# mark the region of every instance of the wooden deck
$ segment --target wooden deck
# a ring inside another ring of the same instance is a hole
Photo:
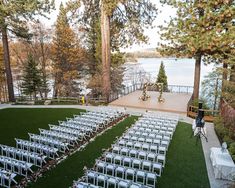
[[[110,103],[110,106],[116,106],[134,108],[139,108],[154,111],[159,111],[172,112],[182,114],[186,114],[187,112],[187,104],[191,98],[191,94],[177,93],[163,93],[163,97],[166,101],[163,103],[159,103],[158,100],[159,93],[154,91],[148,91],[147,94],[151,96],[150,97],[147,101],[143,101],[138,98],[142,95],[142,91],[136,91],[128,95],[122,97]]]

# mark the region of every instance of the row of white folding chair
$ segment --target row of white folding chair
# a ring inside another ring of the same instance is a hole
[[[96,112],[104,114],[112,115],[112,114],[120,116],[124,114],[126,112],[123,110],[109,109],[106,108],[108,107],[104,108],[100,108],[91,110],[88,112],[94,112],[98,113]]]
[[[104,118],[108,117],[108,115],[104,113],[96,112],[89,112],[81,114],[80,115],[81,117],[90,117],[91,116],[96,118],[99,117]],[[75,115],[74,117],[78,117],[79,115]]]
[[[177,124],[178,121],[164,118],[151,118],[141,117],[139,120],[139,121],[144,122],[151,122],[155,123],[170,124]]]
[[[104,127],[104,126],[97,123],[89,123],[81,121],[80,121],[68,120],[70,121],[66,121],[66,123],[71,124],[73,124],[77,126],[83,126],[88,127],[93,129],[93,131],[96,131],[100,128]]]
[[[96,119],[96,120],[88,118],[83,118],[79,116],[79,117],[73,119],[73,121],[78,122],[94,123],[96,123],[100,125],[108,123],[103,119]],[[72,120],[69,118],[67,118],[67,120]]]
[[[168,123],[154,122],[139,121],[134,124],[144,127],[146,126],[158,128],[160,127],[161,128],[165,127],[166,128],[173,128],[171,129],[175,130],[177,124],[170,124]]]
[[[144,172],[138,171],[137,174],[137,182],[135,177],[135,181],[128,180],[128,179],[124,177],[124,179],[119,177],[112,176],[107,174],[94,171],[89,170],[91,171],[87,171],[87,182],[94,184],[98,185],[96,186],[107,188],[111,187],[118,188],[116,187],[125,188],[132,188],[132,187],[136,188],[143,187],[144,183],[145,184],[144,180],[146,179],[146,175]],[[144,187],[153,187],[152,183],[150,186],[145,185]],[[146,183],[148,183],[147,181]],[[150,177],[151,179],[151,176]]]
[[[110,163],[102,162],[98,165],[101,165],[96,169],[102,171],[98,171],[98,172],[120,178],[130,180],[134,182],[152,187],[155,187],[157,179],[157,175],[154,173],[143,170],[130,167],[126,167],[120,164],[116,164]],[[128,174],[127,172],[132,172],[132,174]],[[150,181],[151,183],[151,184],[149,183]],[[121,174],[121,178],[120,176]],[[128,179],[129,177],[130,179]],[[120,173],[117,173],[118,172]],[[131,175],[131,178],[130,177]]]
[[[146,132],[152,131],[157,132],[162,131],[166,131],[171,132],[172,135],[174,132],[174,128],[170,127],[162,126],[156,126],[143,124],[143,125],[138,124],[134,124],[132,127],[132,129],[136,129],[134,130],[139,129],[141,131],[148,131]]]
[[[51,130],[64,133],[76,136],[77,137],[82,140],[84,138],[85,134],[78,130],[74,129],[61,126],[57,126],[55,125],[49,124],[50,130]]]
[[[39,135],[28,133],[30,138],[30,141],[35,142],[41,144],[47,145],[51,147],[57,148],[59,151],[65,153],[68,149],[69,151],[68,143],[63,142],[57,139],[55,139],[48,137],[40,135]]]
[[[98,120],[106,121],[110,121],[111,118],[107,115],[95,114],[86,114],[78,116],[76,115],[74,116],[75,120],[77,117],[78,119],[81,118],[89,119],[95,121],[96,120],[100,121]]]
[[[103,113],[102,113],[88,112],[90,113],[82,114],[81,113],[81,117],[89,118],[90,117],[93,119],[99,118],[103,118],[108,120],[111,119],[112,114],[111,116],[107,114]],[[74,118],[75,116],[75,118],[79,116],[75,115]],[[113,117],[115,117],[114,114]]]
[[[98,172],[90,170],[86,172],[86,182],[97,186],[100,187],[107,188],[112,187],[116,188],[117,187],[119,188],[120,186],[120,184],[122,184],[121,188],[123,188],[132,187],[130,186],[134,183],[129,180],[125,180],[121,178],[117,177],[114,177],[107,174],[105,174]],[[138,188],[141,186],[138,184],[136,184],[140,186],[136,188]]]
[[[85,134],[87,135],[85,136],[91,136],[89,135],[93,133],[96,131],[92,129],[94,128],[87,127],[82,125],[78,125],[66,122],[63,122],[59,121],[59,125],[63,127],[65,127],[73,129],[80,131]]]
[[[167,120],[170,121],[175,122],[179,121],[179,117],[177,116],[169,116],[159,115],[161,116],[157,115],[143,115],[142,118],[153,119]]]
[[[4,156],[15,159],[28,162],[34,164],[35,166],[42,167],[43,163],[46,163],[45,158],[46,160],[46,156],[33,152],[28,151],[20,149],[15,148],[13,147],[2,145],[0,145],[1,149],[1,155]]]
[[[14,178],[16,177],[16,174],[9,171],[7,171],[3,169],[0,168],[0,186],[10,188],[12,184],[13,183],[17,184],[17,182]]]
[[[105,116],[116,115],[121,114],[117,111],[108,111],[102,110],[99,110],[95,111],[87,111],[87,113],[79,113],[82,115],[90,115]]]
[[[64,142],[66,142],[73,146],[76,144],[78,144],[78,142],[79,138],[75,136],[74,136],[64,133],[53,131],[51,130],[39,129],[40,133],[40,135],[46,136],[51,138],[55,138],[60,140]]]
[[[25,162],[26,161],[21,161],[7,157],[3,156],[0,156],[0,164],[2,164],[3,168],[3,169],[8,170],[19,175],[26,176],[27,178],[28,172],[28,171],[32,173],[33,173],[32,169],[30,168],[34,165],[33,164]]]
[[[69,120],[71,121],[67,121],[67,122],[80,125],[91,127],[94,129],[96,129],[96,130],[100,128],[105,128],[103,127],[107,126],[107,123],[103,122],[93,121],[77,120]]]
[[[166,158],[166,156],[164,155],[152,152],[147,152],[140,150],[131,149],[123,147],[119,148],[117,146],[116,150],[115,148],[113,148],[112,153],[106,153],[105,152],[104,157],[106,160],[109,160],[113,161],[115,156],[119,155],[123,157],[129,157],[134,159],[150,161],[150,162],[161,163],[163,167],[165,166]],[[119,158],[121,157],[116,157]]]
[[[119,139],[122,140],[126,140],[128,143],[128,141],[135,142],[146,143],[151,144],[155,146],[166,146],[164,147],[168,148],[170,141],[164,139],[160,140],[162,139],[156,139],[152,138],[144,137],[143,136],[139,137],[128,135],[124,135],[124,136]]]
[[[131,169],[133,173],[131,174],[132,176],[132,178],[127,180],[135,181],[135,177],[138,171],[144,172],[147,176],[147,174],[151,174],[154,175],[155,178],[153,179],[157,180],[157,178],[158,174],[157,174],[151,170],[152,168],[151,164],[146,164],[149,162],[143,162],[144,168],[140,168],[136,166],[134,167],[131,166],[133,165],[129,165],[129,161],[125,166],[125,162],[123,162],[123,164],[108,163],[104,161],[97,160],[96,163],[95,167],[96,171],[110,175],[118,177],[127,179],[128,174],[126,173]],[[126,178],[125,176],[126,174]]]
[[[162,163],[155,162],[154,163],[152,159],[150,160],[140,159],[136,157],[131,157],[120,154],[107,153],[103,156],[105,157],[104,159],[106,163],[116,164],[128,167],[130,167],[141,170],[141,169],[149,172],[153,172],[154,173],[158,175],[156,176],[161,176],[162,171],[162,167],[163,167]]]
[[[56,156],[60,156],[58,154],[58,149],[56,148],[41,144],[33,142],[26,140],[19,139],[15,139],[16,141],[16,147],[24,150],[29,151],[35,152],[40,154],[44,154],[48,157],[52,159],[55,159]]]
[[[132,126],[145,128],[147,129],[149,128],[155,130],[155,129],[158,130],[163,130],[167,131],[168,130],[174,132],[176,127],[177,126],[171,125],[172,126],[168,125],[157,125],[159,124],[140,122],[139,121],[137,122]]]
[[[106,123],[104,122],[109,121],[109,118],[105,117],[96,116],[92,115],[80,116],[76,116],[75,114],[74,119],[76,121],[84,121],[91,122]]]
[[[176,125],[177,127],[178,122],[172,122],[164,120],[160,121],[162,120],[142,120],[144,119],[138,121],[139,124],[146,124],[156,126],[162,126],[171,127],[175,129]]]
[[[179,117],[177,116],[173,116],[169,115],[171,116],[160,114],[144,114],[142,118],[158,119],[165,119],[171,121],[178,121],[179,119]]]
[[[89,183],[81,182],[74,182],[73,184],[73,188],[98,188],[100,187]]]
[[[125,133],[123,134],[139,137],[154,138],[158,139],[163,140],[163,138],[167,140],[168,141],[170,141],[172,136],[171,137],[171,133],[163,131],[157,132],[142,132],[131,129],[132,130],[129,130]]]
[[[174,123],[174,124],[178,122],[178,120],[171,119],[162,117],[162,118],[157,117],[159,118],[156,117],[156,118],[151,117],[153,118],[149,117],[141,117],[140,120],[142,121],[161,122],[166,123],[164,122],[169,123]]]
[[[165,155],[167,150],[167,146],[165,145],[161,145],[145,143],[129,141],[127,141],[123,139],[116,142],[117,147],[118,146],[124,146],[128,148],[135,149],[143,150],[144,151],[148,151],[146,152],[153,150],[154,150],[160,154],[164,154]]]
[[[108,122],[116,118],[117,118],[115,114],[109,114],[111,115],[100,113],[94,113],[90,114],[86,114],[79,116],[74,116],[76,120],[76,118],[80,119],[78,118],[84,118],[92,120],[102,121],[106,121]]]

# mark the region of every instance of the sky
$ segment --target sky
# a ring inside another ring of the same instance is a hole
[[[151,0],[156,6],[158,8],[159,12],[157,17],[153,24],[156,27],[153,29],[145,29],[145,34],[149,37],[149,41],[147,44],[135,45],[132,46],[127,49],[124,50],[127,52],[132,51],[136,51],[143,50],[149,48],[156,48],[158,43],[160,40],[160,38],[158,34],[158,26],[164,24],[164,21],[169,21],[171,15],[174,18],[176,11],[169,6],[166,5],[162,6],[162,5],[159,1],[161,0]],[[41,20],[46,26],[50,27],[55,23],[57,16],[59,12],[59,7],[61,2],[65,3],[64,4],[69,0],[55,0],[55,6],[56,10],[52,11],[49,17],[50,18],[49,20],[44,18],[41,19]]]

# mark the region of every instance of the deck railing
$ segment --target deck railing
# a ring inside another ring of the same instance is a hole
[[[109,102],[111,102],[121,97],[129,94],[136,91],[137,90],[143,90],[144,84],[139,83],[129,86],[125,87],[120,91],[111,93],[110,97]],[[193,92],[193,88],[192,86],[188,86],[172,85],[168,85],[168,89],[164,92],[179,93],[184,93],[189,94]],[[149,86],[148,89],[148,91],[158,91],[157,87],[153,86]]]
[[[217,110],[203,109],[204,113],[204,120],[208,122],[213,122],[215,117],[219,114],[219,111]],[[196,118],[196,117],[198,113],[198,108],[197,106],[189,105],[188,108],[187,112],[187,116],[192,118]]]
[[[125,96],[138,90],[143,90],[144,84],[138,83],[128,86],[125,87],[119,91],[110,93],[109,102],[111,102],[121,97]],[[192,91],[193,87],[189,86],[169,85],[168,84],[168,88],[166,92],[177,93],[184,93],[188,94],[192,93]],[[53,102],[71,102],[77,104],[81,104],[82,96],[77,96],[79,97],[62,97],[42,99],[38,98],[38,100],[43,100],[43,101],[47,100],[51,100]],[[96,103],[105,103],[105,98],[101,96],[100,97],[96,97],[88,96],[86,97],[89,102]],[[18,103],[22,102],[23,103],[26,101],[30,103],[34,102],[34,100],[32,98],[28,97],[17,97],[17,101]],[[148,91],[157,91],[157,88],[155,87],[150,87],[149,86]]]

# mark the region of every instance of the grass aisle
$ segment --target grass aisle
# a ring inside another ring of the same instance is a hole
[[[166,166],[164,170],[163,174],[158,183],[158,187],[163,188],[210,188],[206,167],[202,146],[200,140],[196,146],[196,139],[190,137],[192,130],[190,125],[185,123],[180,122],[176,130],[167,154],[167,159]]]
[[[13,108],[7,108],[9,109],[4,109],[0,110],[0,144],[4,144],[8,145],[15,146],[15,142],[14,138],[30,139],[29,138],[28,133],[39,133],[39,128],[49,129],[48,123],[49,124],[58,124],[58,120],[65,120],[66,117],[71,117],[75,114],[78,114],[85,110],[73,109],[36,109],[24,108],[26,109],[20,108],[21,109]]]
[[[77,178],[83,176],[83,167],[86,166],[89,168],[95,164],[95,160],[100,157],[103,152],[102,150],[110,147],[112,143],[116,140],[116,137],[120,137],[124,131],[132,125],[137,117],[129,117],[111,129],[108,130],[103,134],[99,136],[92,142],[87,145],[84,150],[80,151],[69,157],[55,168],[49,171],[40,178],[36,183],[32,183],[29,187],[34,188],[50,188],[54,187],[59,188],[66,188],[72,185],[73,181],[79,179]]]

